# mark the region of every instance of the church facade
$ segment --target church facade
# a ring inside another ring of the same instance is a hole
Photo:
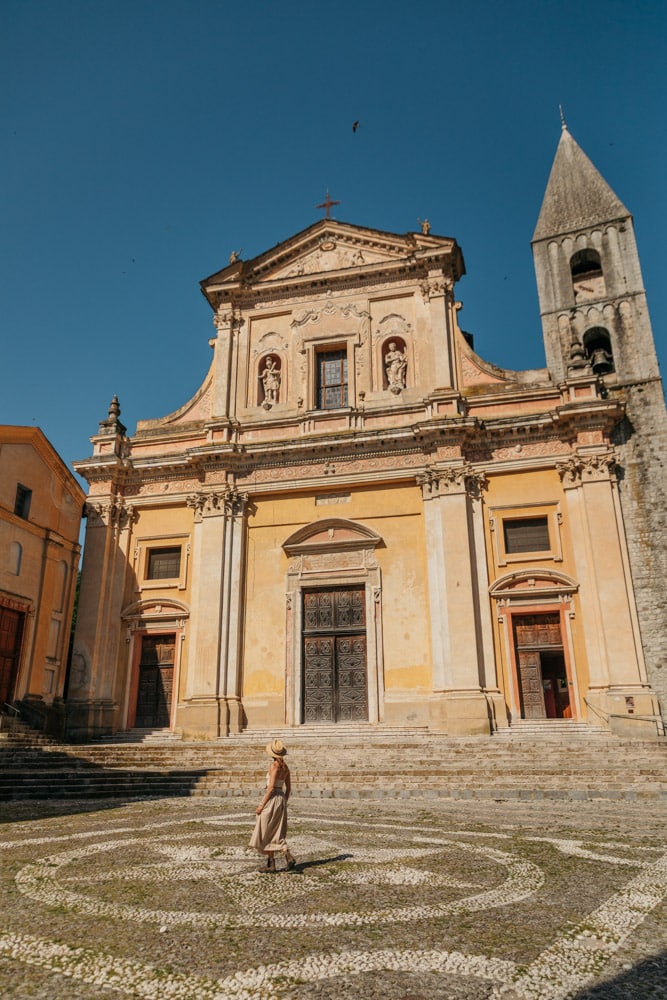
[[[115,397],[93,440],[93,455],[74,467],[89,483],[83,571],[67,707],[67,733],[75,740],[126,729],[168,727],[190,738],[214,738],[247,730],[318,725],[420,726],[452,735],[488,734],[524,719],[590,722],[629,736],[662,736],[664,625],[665,513],[662,468],[643,438],[666,433],[665,408],[630,216],[571,136],[563,131],[533,241],[547,360],[545,369],[513,372],[483,361],[459,326],[455,287],[465,268],[457,241],[423,231],[396,235],[325,218],[251,261],[235,259],[201,283],[214,314],[213,362],[196,396],[168,417],[142,421],[128,438]]]

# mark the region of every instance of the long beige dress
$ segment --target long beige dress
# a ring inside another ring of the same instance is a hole
[[[287,803],[285,795],[285,782],[277,779],[271,797],[257,817],[254,830],[250,840],[249,846],[264,854],[271,852],[285,852],[289,849],[286,841],[287,823]],[[267,787],[270,782],[270,772],[267,772]]]

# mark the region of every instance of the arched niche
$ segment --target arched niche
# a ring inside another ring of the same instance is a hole
[[[23,552],[23,548],[20,542],[16,541],[12,541],[9,547],[8,560],[8,570],[12,575],[19,576],[21,571]]]
[[[277,352],[272,350],[264,353],[258,358],[257,373],[257,404],[267,410],[284,400],[286,388],[284,384],[285,380],[284,364],[281,355]]]
[[[329,518],[302,527],[287,538],[282,546],[290,561],[286,578],[286,697],[285,712],[287,725],[299,725],[306,721],[308,707],[304,697],[307,668],[304,637],[306,630],[304,608],[314,593],[356,594],[363,612],[363,636],[365,647],[366,721],[371,724],[382,721],[384,696],[382,634],[382,596],[381,573],[375,550],[384,545],[381,535],[364,525],[347,519]]]

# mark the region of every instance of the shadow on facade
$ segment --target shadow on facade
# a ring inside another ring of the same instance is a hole
[[[667,952],[662,952],[621,973],[617,976],[593,987],[582,991],[573,996],[571,1000],[638,1000],[638,998],[667,998]]]
[[[207,769],[162,769],[148,770],[129,768],[105,767],[67,752],[55,750],[49,751],[32,747],[27,749],[12,746],[5,748],[0,746],[0,802],[22,802],[38,800],[71,802],[73,812],[91,810],[90,799],[101,800],[99,808],[109,808],[108,799],[120,800],[189,796],[201,778],[207,774]]]

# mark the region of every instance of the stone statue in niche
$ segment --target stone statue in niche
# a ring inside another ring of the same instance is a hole
[[[280,368],[276,360],[273,356],[268,356],[265,361],[264,367],[259,376],[263,386],[264,398],[262,405],[267,409],[279,401],[279,397],[281,381],[281,373]]]
[[[388,344],[388,350],[384,358],[385,369],[389,391],[398,395],[406,386],[407,358],[407,352],[400,349],[394,341],[393,341]]]

